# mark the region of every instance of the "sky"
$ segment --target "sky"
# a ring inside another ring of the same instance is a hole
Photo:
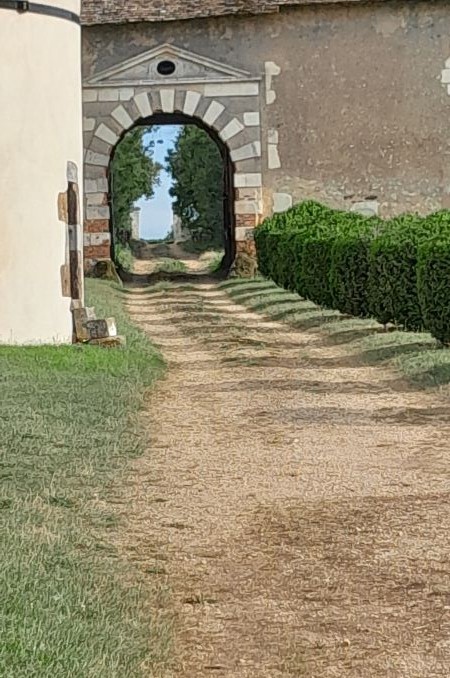
[[[141,199],[136,204],[141,208],[140,223],[140,237],[143,239],[163,239],[171,229],[173,221],[172,200],[169,194],[169,190],[172,184],[172,179],[170,174],[163,170],[160,176],[161,181],[160,185],[155,188],[155,196],[150,200]],[[165,158],[169,149],[172,148],[175,141],[181,128],[180,126],[172,125],[164,125],[159,127],[155,133],[150,133],[150,138],[163,143],[156,143],[154,151],[154,160],[165,166]]]

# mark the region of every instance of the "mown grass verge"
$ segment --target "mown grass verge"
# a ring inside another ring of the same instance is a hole
[[[122,560],[107,533],[117,529],[119,520],[113,508],[108,509],[109,483],[116,482],[118,473],[143,450],[144,438],[136,427],[135,413],[140,409],[144,392],[163,371],[163,360],[143,334],[131,324],[122,305],[120,292],[106,282],[88,281],[89,304],[96,306],[99,317],[114,315],[129,344],[123,349],[108,350],[86,346],[0,347],[0,443],[1,463],[0,516],[1,546],[0,593],[0,675],[6,678],[128,678],[151,674],[152,668],[165,662],[170,651],[170,625],[157,611],[160,590]]]
[[[321,330],[327,343],[346,344],[354,357],[355,363],[359,361],[370,364],[389,362],[411,381],[422,387],[442,386],[450,383],[450,349],[441,348],[438,342],[428,333],[397,331],[393,326],[387,331],[375,320],[349,317],[333,310],[323,309],[293,293],[285,290],[269,280],[259,277],[252,279],[233,279],[222,283],[220,287],[235,301],[269,317],[286,323],[290,326],[302,330]]]

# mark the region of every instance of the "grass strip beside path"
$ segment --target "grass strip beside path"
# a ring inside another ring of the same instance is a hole
[[[440,347],[437,341],[428,333],[403,332],[398,330],[386,332],[382,326],[373,319],[353,318],[329,309],[323,309],[293,293],[279,287],[272,281],[260,277],[252,279],[230,279],[219,286],[235,301],[274,320],[281,321],[299,330],[320,330],[328,343],[345,345],[354,357],[355,363],[359,360],[369,364],[388,362],[412,382],[421,387],[445,386],[445,394],[450,394],[450,349]]]
[[[110,350],[87,346],[0,347],[0,539],[1,557],[0,580],[0,675],[5,678],[133,678],[166,660],[171,631],[156,612],[159,591],[122,561],[107,533],[117,528],[119,520],[112,506],[108,508],[108,486],[131,459],[142,453],[144,441],[134,415],[140,408],[145,391],[163,371],[162,358],[143,334],[131,324],[121,302],[121,293],[110,284],[88,280],[88,303],[95,306],[99,317],[115,316],[121,333],[127,335],[127,348]]]

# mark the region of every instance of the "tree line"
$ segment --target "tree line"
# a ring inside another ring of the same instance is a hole
[[[173,209],[175,214],[180,217],[183,228],[191,235],[191,239],[199,249],[223,246],[223,179],[224,165],[219,148],[206,132],[194,125],[185,125],[181,129],[172,149],[167,154],[164,167],[154,160],[156,127],[138,127],[129,132],[118,145],[112,161],[111,172],[113,234],[116,258],[124,260],[123,251],[128,249],[131,238],[131,210],[139,198],[152,199],[164,168],[170,173],[173,183],[170,194],[173,199]]]

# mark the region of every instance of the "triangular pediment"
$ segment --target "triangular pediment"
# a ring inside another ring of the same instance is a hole
[[[92,86],[145,85],[159,83],[164,84],[186,82],[242,81],[255,78],[246,71],[226,65],[169,44],[164,44],[106,70],[89,79],[85,85]],[[161,74],[157,68],[164,62],[174,63],[175,69],[172,74]]]

